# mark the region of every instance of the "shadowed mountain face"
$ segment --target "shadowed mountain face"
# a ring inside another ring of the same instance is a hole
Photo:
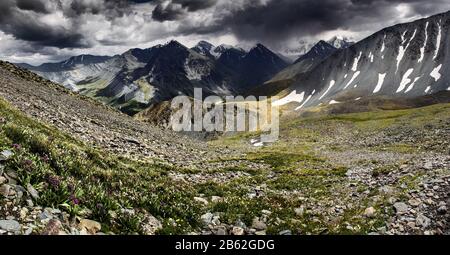
[[[348,48],[338,51],[333,54],[310,71],[297,76],[286,92],[290,94],[285,102],[296,102],[298,109],[321,104],[334,104],[339,103],[339,99],[351,94],[357,101],[361,97],[376,96],[380,95],[401,98],[411,98],[450,89],[450,77],[443,75],[450,72],[450,45],[448,36],[450,28],[450,12],[405,24],[398,25],[384,29]]]
[[[287,63],[274,53],[261,44],[259,44],[253,48],[246,54],[239,57],[239,53],[230,53],[236,61],[226,64],[237,74],[236,83],[239,84],[242,92],[252,88],[272,78],[278,72],[287,67]],[[219,61],[225,61],[222,57]]]
[[[300,74],[308,71],[314,68],[324,60],[337,51],[338,49],[330,44],[324,41],[319,41],[316,45],[312,47],[310,51],[305,54],[295,61],[294,64],[286,68],[273,77],[269,83],[278,81],[291,79]]]
[[[250,87],[268,80],[275,74],[287,66],[284,60],[264,46],[259,44],[247,53],[239,48],[223,45],[216,47],[209,43],[203,41],[190,50],[175,40],[165,45],[160,45],[147,49],[132,49],[123,54],[111,57],[81,56],[74,57],[60,63],[46,64],[36,67],[24,64],[22,66],[82,94],[99,99],[104,102],[117,107],[127,113],[134,114],[149,105],[168,100],[180,94],[192,96],[194,88],[203,88],[204,96],[211,95],[217,95],[222,96],[236,94],[246,90]]]
[[[324,41],[319,41],[308,53],[302,56],[297,60],[296,59],[295,63],[298,63],[306,61],[310,61],[321,60],[325,59],[331,55],[333,53],[339,49],[330,44]]]

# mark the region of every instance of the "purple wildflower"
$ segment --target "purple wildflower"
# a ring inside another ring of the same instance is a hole
[[[20,150],[21,149],[21,145],[19,144],[13,144],[12,147],[17,150]]]
[[[70,197],[70,199],[74,205],[79,205],[80,202],[78,198],[74,197],[76,196],[72,194]]]
[[[49,178],[48,176],[48,181],[52,187],[56,189],[59,188],[60,184],[60,179],[59,181],[58,177],[54,176],[50,176]]]
[[[49,158],[47,155],[45,155],[41,157],[41,159],[44,163],[48,163],[50,159]]]
[[[28,159],[27,160],[23,160],[22,163],[24,167],[27,171],[31,171],[33,167],[33,161]]]

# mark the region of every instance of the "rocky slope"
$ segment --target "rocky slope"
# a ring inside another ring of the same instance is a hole
[[[72,135],[94,146],[100,146],[115,153],[125,154],[131,157],[150,157],[164,159],[175,162],[177,156],[182,156],[181,161],[188,165],[196,158],[201,159],[200,155],[208,153],[208,149],[200,149],[204,146],[201,141],[194,141],[169,131],[164,131],[146,124],[138,122],[114,109],[89,98],[70,91],[57,84],[52,83],[30,72],[5,62],[1,62],[0,88],[1,86],[0,96],[28,115],[46,123],[50,123],[59,129]],[[189,152],[193,151],[193,155],[187,156],[183,151]],[[178,155],[172,154],[173,150],[180,151]]]
[[[312,70],[297,77],[286,93],[292,93],[291,98],[295,98],[296,108],[300,109],[321,104],[339,103],[340,98],[350,94],[356,99],[376,95],[390,96],[396,98],[420,96],[450,89],[449,82],[449,77],[445,75],[449,70],[449,42],[448,38],[450,27],[450,12],[448,12],[405,24],[401,24],[391,27],[382,30],[346,49],[336,52]]]

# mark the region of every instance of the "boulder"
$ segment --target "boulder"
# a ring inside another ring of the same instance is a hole
[[[80,230],[80,231],[84,230],[89,233],[91,234],[95,234],[101,230],[101,224],[95,221],[86,219],[82,219],[79,224],[78,227]]]

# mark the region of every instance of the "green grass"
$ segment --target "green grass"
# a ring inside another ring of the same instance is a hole
[[[107,153],[93,148],[53,128],[30,119],[12,108],[0,99],[0,116],[6,121],[0,127],[0,148],[14,151],[14,157],[7,161],[6,168],[17,172],[19,177],[19,184],[23,186],[31,183],[40,193],[40,198],[38,202],[41,206],[60,208],[75,216],[85,216],[102,223],[104,228],[119,233],[130,233],[138,231],[133,223],[136,219],[121,219],[120,208],[142,208],[164,221],[168,219],[178,219],[177,227],[170,229],[176,233],[183,233],[197,227],[200,210],[193,201],[195,190],[188,185],[172,181],[167,175],[168,171],[174,170],[170,166],[159,164],[135,161]],[[117,219],[111,218],[111,211],[119,214]],[[92,211],[91,215],[82,215],[87,211]]]
[[[140,223],[144,215],[139,213],[134,216],[120,214],[122,208],[132,208],[145,210],[161,220],[164,227],[158,234],[181,234],[201,230],[200,216],[207,212],[219,213],[221,222],[232,224],[239,220],[250,226],[253,218],[262,216],[262,210],[268,210],[272,212],[268,220],[267,234],[276,234],[289,228],[294,234],[366,234],[384,225],[391,212],[385,200],[374,199],[380,194],[361,183],[353,190],[361,194],[368,191],[367,195],[352,201],[346,175],[348,168],[330,160],[318,152],[325,149],[340,153],[350,149],[343,143],[329,141],[337,134],[362,137],[366,137],[387,129],[394,130],[405,125],[420,128],[449,118],[450,105],[438,105],[412,110],[388,111],[290,119],[282,123],[280,140],[270,146],[259,148],[252,147],[248,141],[258,135],[243,133],[213,141],[209,145],[220,148],[227,146],[241,152],[229,158],[211,159],[210,163],[225,163],[240,161],[234,166],[223,166],[213,170],[177,168],[156,160],[138,161],[111,154],[82,142],[54,128],[31,119],[0,100],[0,134],[0,150],[13,150],[15,155],[6,163],[6,169],[17,171],[21,186],[32,185],[40,192],[39,206],[59,208],[73,215],[100,221],[104,230],[124,234],[141,233]],[[198,174],[226,174],[232,172],[247,173],[241,177],[231,178],[222,184],[212,180],[194,184],[175,181],[168,176],[173,172],[187,175]],[[372,146],[369,151],[393,151],[403,153],[416,153],[415,145],[402,142],[393,142],[382,146]],[[376,165],[373,176],[378,177],[388,174],[396,169],[396,164],[380,167],[381,161],[361,159],[360,164]],[[345,209],[341,216],[330,218],[327,211],[334,209],[325,203],[330,201],[343,205],[353,203],[354,207]],[[401,178],[398,184],[403,192],[416,187],[420,174]],[[301,216],[295,214],[294,208],[311,206],[324,202],[323,211],[317,212],[308,210]],[[195,202],[193,198],[201,196],[207,199],[213,196],[223,197],[219,202],[211,202],[206,206]],[[370,220],[362,216],[364,209],[372,205],[377,211],[376,217]],[[262,196],[250,198],[256,187],[264,187]],[[247,163],[262,165],[262,170],[253,169]],[[300,196],[307,197],[307,202],[301,200]],[[351,225],[355,229],[349,230],[346,225]]]
[[[393,214],[392,207],[385,198],[379,199],[378,189],[372,190],[358,182],[355,191],[359,194],[369,193],[352,202],[355,206],[344,211],[343,215],[331,221],[327,219],[325,211],[318,214],[305,213],[302,217],[296,216],[292,209],[305,204],[295,199],[301,194],[313,201],[334,201],[345,205],[350,198],[348,191],[347,167],[332,161],[324,156],[319,156],[318,151],[344,152],[350,150],[360,150],[372,152],[392,152],[404,154],[416,154],[420,152],[416,144],[405,141],[388,140],[385,142],[371,141],[374,145],[356,148],[345,144],[347,139],[365,139],[383,132],[395,135],[400,131],[410,128],[421,131],[427,125],[439,124],[444,120],[448,120],[450,115],[450,104],[441,104],[415,109],[384,111],[299,118],[286,118],[281,121],[279,141],[266,147],[253,148],[250,144],[250,139],[257,138],[258,134],[240,134],[236,136],[222,138],[209,144],[213,146],[227,146],[247,153],[243,157],[224,159],[224,161],[245,160],[266,165],[276,174],[275,178],[267,179],[267,172],[253,173],[253,177],[247,181],[246,185],[257,185],[266,184],[272,192],[254,203],[242,197],[242,192],[232,187],[246,186],[238,182],[227,184],[226,188],[222,186],[221,195],[233,198],[216,205],[216,209],[224,212],[230,222],[241,217],[239,207],[249,214],[259,216],[263,207],[273,212],[271,218],[280,218],[283,222],[272,222],[269,226],[268,233],[277,234],[280,230],[290,229],[295,234],[305,233],[322,234],[366,234],[386,225],[386,220]],[[370,159],[360,159],[359,165],[375,165],[372,175],[377,179],[398,169],[397,165],[383,165],[382,161]],[[409,190],[416,188],[418,176],[405,176],[399,180],[399,186],[405,187],[399,196]],[[364,209],[373,206],[377,212],[374,218],[363,217]],[[343,136],[342,142],[333,142],[336,136]],[[234,171],[248,171],[240,167]],[[245,221],[251,220],[246,216]],[[346,227],[353,226],[352,230]],[[330,209],[324,206],[324,210]]]

